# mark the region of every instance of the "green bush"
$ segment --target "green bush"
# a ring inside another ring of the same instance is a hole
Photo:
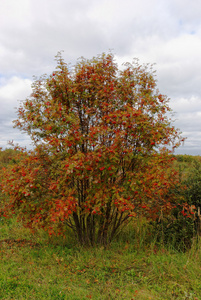
[[[190,155],[175,155],[177,161],[180,162],[189,162],[190,163],[194,161],[195,159],[196,158]]]
[[[4,150],[0,149],[0,167],[3,167],[9,164],[12,164],[16,162],[15,158],[17,154],[17,150],[11,149],[6,149]]]
[[[192,164],[190,169],[188,177],[185,181],[186,188],[185,195],[186,201],[187,199],[188,204],[197,206],[196,207],[196,208],[201,207],[201,162],[197,160],[195,160]]]
[[[157,242],[162,242],[167,245],[171,245],[178,250],[184,251],[191,247],[193,238],[201,233],[200,229],[201,227],[199,215],[198,211],[201,210],[201,162],[198,156],[194,158],[190,156],[185,155],[177,156],[177,161],[180,161],[180,163],[187,162],[187,158],[191,157],[191,163],[189,159],[189,162],[188,170],[180,168],[180,172],[183,173],[185,172],[185,176],[181,175],[180,177],[182,181],[180,188],[175,187],[174,193],[178,194],[178,203],[175,203],[175,207],[172,211],[171,215],[161,218],[161,217],[156,221],[151,223],[153,230],[153,236],[155,233]],[[195,212],[193,216],[188,210],[183,210],[182,205],[185,203],[193,208],[191,210]],[[181,188],[183,185],[183,189]]]
[[[155,236],[156,242],[158,244],[163,244],[167,247],[172,247],[175,249],[179,251],[185,251],[191,247],[193,239],[196,233],[195,223],[193,218],[188,218],[185,216],[183,216],[181,212],[179,212],[178,208],[177,208],[172,211],[172,214],[154,222],[149,222],[152,226],[152,236]]]

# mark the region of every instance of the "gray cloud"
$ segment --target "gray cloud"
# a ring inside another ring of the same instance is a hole
[[[19,143],[24,146],[28,143],[30,144],[30,139],[26,135],[22,135],[17,129],[13,129],[13,125],[12,121],[17,118],[16,110],[19,105],[19,101],[25,99],[31,92],[31,80],[21,78],[14,76],[7,80],[1,81],[0,90],[0,147],[5,147],[9,141],[13,140],[15,143]]]
[[[183,147],[177,150],[183,153],[199,154],[201,145],[201,114],[201,93],[200,89],[201,75],[201,2],[186,0],[124,0],[67,0],[34,0],[10,0],[1,2],[0,21],[0,120],[1,145],[6,145],[7,141],[12,139],[24,144],[28,143],[28,138],[12,127],[12,120],[16,118],[14,107],[18,106],[17,99],[24,99],[32,92],[30,87],[33,75],[39,75],[52,72],[56,65],[54,58],[58,51],[64,50],[63,56],[66,62],[74,63],[78,57],[83,56],[89,58],[93,56],[112,49],[119,64],[126,61],[131,61],[135,57],[139,58],[141,63],[156,63],[158,86],[161,92],[171,97],[170,104],[175,112],[175,126],[180,128],[184,135],[188,137]]]

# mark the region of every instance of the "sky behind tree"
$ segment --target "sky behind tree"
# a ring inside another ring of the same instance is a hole
[[[17,129],[13,129],[12,120],[17,119],[16,110],[20,100],[24,100],[30,95],[33,76],[39,76],[45,73],[50,74],[55,69],[56,65],[54,58],[58,51],[63,51],[64,60],[73,65],[80,56],[91,58],[103,52],[112,51],[119,66],[124,62],[132,62],[133,58],[138,58],[140,63],[155,63],[159,91],[170,98],[170,105],[175,113],[174,118],[177,120],[173,123],[187,138],[183,146],[178,149],[176,153],[197,155],[201,155],[201,6],[201,1],[195,0],[100,0],[0,0],[1,9],[0,14],[0,147],[8,147],[7,143],[10,139],[22,146],[29,146],[30,142],[29,138]]]

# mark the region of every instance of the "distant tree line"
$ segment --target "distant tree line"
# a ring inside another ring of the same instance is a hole
[[[0,148],[0,164],[1,168],[3,166],[7,166],[5,165],[11,164],[16,162],[15,158],[18,152],[19,151],[9,148],[4,149]]]

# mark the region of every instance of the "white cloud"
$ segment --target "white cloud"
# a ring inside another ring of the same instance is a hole
[[[195,114],[201,111],[201,97],[196,96],[192,96],[188,98],[181,97],[175,98],[170,101],[171,107],[174,110],[172,111],[178,112],[183,115],[183,114],[188,113],[192,114],[196,113]]]
[[[200,127],[201,95],[200,86],[201,76],[201,2],[197,0],[115,0],[27,0],[8,0],[1,2],[0,18],[1,22],[0,37],[0,110],[2,143],[14,135],[10,120],[16,118],[14,107],[18,105],[17,99],[25,99],[30,93],[30,87],[32,76],[52,72],[55,67],[54,57],[59,50],[64,50],[64,60],[74,63],[78,57],[83,56],[89,58],[93,56],[112,49],[119,63],[129,61],[136,57],[140,59],[140,63],[156,63],[158,86],[161,92],[171,97],[170,106],[177,112],[176,116],[178,120],[174,123],[189,137],[181,151],[191,152],[191,144],[194,154],[201,146]],[[21,136],[14,136],[19,139]]]
[[[5,79],[0,81],[0,108],[1,106],[0,113],[0,133],[1,131],[0,146],[5,147],[10,139],[16,142],[20,141],[23,145],[28,142],[30,143],[30,139],[26,136],[21,134],[19,130],[13,129],[13,125],[12,121],[17,118],[16,109],[19,105],[19,102],[16,100],[24,100],[31,92],[31,80],[20,78],[15,76],[7,80]]]

